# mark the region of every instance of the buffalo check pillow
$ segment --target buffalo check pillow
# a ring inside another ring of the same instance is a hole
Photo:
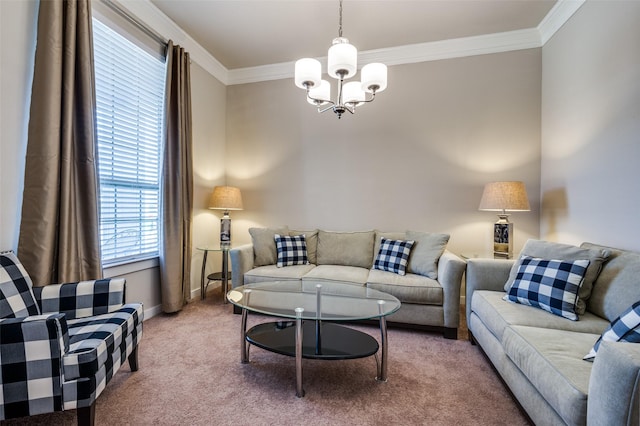
[[[583,359],[592,362],[595,358],[600,345],[603,341],[612,342],[619,342],[621,341],[635,343],[640,343],[640,301],[634,304],[611,323],[596,342],[591,350]]]
[[[589,260],[576,260],[572,261],[550,260],[522,256],[520,262],[514,282],[504,299],[513,302],[540,308],[553,314],[572,320],[579,320],[576,311],[576,306],[578,298],[578,292],[589,264]]]
[[[22,265],[15,255],[11,252],[4,252],[0,254],[0,318],[18,318],[33,315],[39,315],[39,310],[34,298],[31,279]]]
[[[416,241],[410,240],[394,240],[381,237],[381,244],[372,268],[384,271],[392,272],[401,275],[405,275],[408,261],[411,249]]]
[[[277,255],[276,267],[281,267],[297,265],[305,265],[309,263],[306,245],[306,238],[304,234],[294,236],[290,236],[275,234],[274,238],[276,243]]]

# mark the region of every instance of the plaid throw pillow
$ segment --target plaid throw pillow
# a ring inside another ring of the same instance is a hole
[[[575,309],[578,297],[578,292],[589,264],[589,260],[564,261],[560,260],[546,260],[522,255],[515,280],[504,299],[510,301],[540,308],[554,314],[574,321],[578,319]]]
[[[0,253],[0,318],[18,318],[41,314],[40,313],[34,298],[32,288],[32,283],[26,271],[20,262],[14,254],[10,252]]]
[[[304,234],[295,236],[284,236],[276,233],[274,237],[275,238],[277,253],[277,261],[276,266],[281,267],[297,265],[305,265],[309,263],[306,245],[306,238]]]
[[[416,241],[410,240],[393,240],[382,237],[380,247],[373,265],[374,269],[391,272],[401,275],[405,275],[408,261],[411,249]]]
[[[635,343],[640,343],[640,300],[625,311],[611,323],[596,342],[590,352],[582,359],[589,361],[593,361],[595,357],[602,341],[613,342],[619,342],[619,341]]]

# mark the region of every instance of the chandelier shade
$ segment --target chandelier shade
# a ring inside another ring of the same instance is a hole
[[[364,66],[361,71],[362,85],[362,90],[371,93],[375,90],[378,93],[386,89],[387,85],[387,66],[381,63],[372,63]]]
[[[331,85],[329,81],[321,79],[321,65],[318,60],[311,58],[304,58],[295,62],[295,85],[300,88],[305,89],[307,93],[307,101],[318,108],[318,112],[322,113],[331,109],[340,118],[345,111],[353,114],[357,106],[374,101],[376,94],[386,89],[387,85],[387,66],[381,63],[373,63],[365,65],[361,71],[361,81],[353,81],[346,83],[344,81],[353,77],[357,74],[358,66],[358,51],[348,40],[342,36],[342,0],[339,0],[339,24],[338,37],[334,39],[328,51],[327,62],[327,73],[338,81],[337,93],[335,101],[331,100]]]
[[[321,64],[318,60],[310,58],[303,58],[295,62],[295,85],[301,88],[313,87],[319,85],[321,81]]]
[[[328,74],[332,77],[338,79],[347,79],[352,77],[356,74],[357,68],[357,50],[354,46],[350,44],[346,38],[341,37],[334,39],[333,44],[328,51]]]

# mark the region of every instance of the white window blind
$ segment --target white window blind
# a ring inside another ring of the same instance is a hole
[[[159,245],[160,155],[161,149],[165,76],[165,66],[163,61],[149,54],[99,21],[94,19],[93,24],[97,114],[98,152],[98,163],[100,183],[100,233],[103,264],[128,261],[157,255]]]

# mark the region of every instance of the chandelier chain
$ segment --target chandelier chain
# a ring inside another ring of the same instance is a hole
[[[343,7],[342,0],[340,0],[339,3],[339,37],[342,37],[342,25]]]

